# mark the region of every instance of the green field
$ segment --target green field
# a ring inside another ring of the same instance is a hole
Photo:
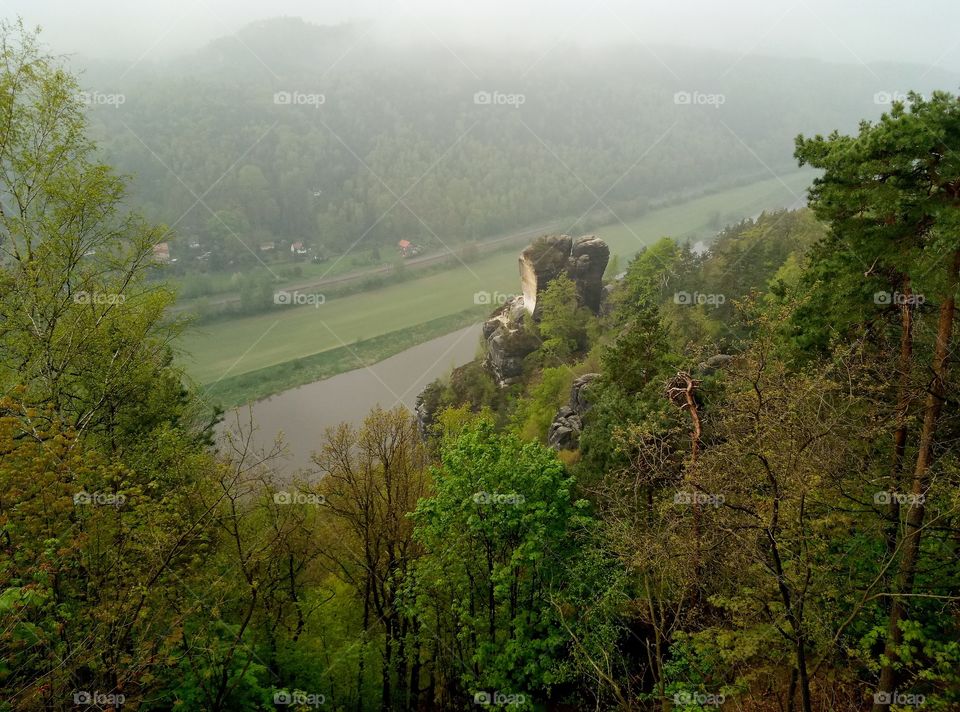
[[[182,338],[180,359],[191,378],[204,385],[218,383],[218,392],[242,374],[266,369],[333,349],[343,349],[347,354],[354,344],[475,309],[474,295],[480,292],[510,294],[520,291],[516,252],[501,252],[450,269],[375,290],[332,299],[321,305],[284,308],[265,314],[239,318],[192,329]],[[652,211],[626,224],[615,224],[592,231],[606,241],[622,267],[643,246],[665,236],[693,240],[712,236],[718,216],[726,224],[768,209],[794,204],[811,180],[811,172],[799,172],[783,177],[746,185]],[[307,372],[287,368],[288,378],[274,379],[274,392],[308,382]],[[360,365],[345,359],[343,370]],[[400,343],[395,338],[384,343]],[[391,354],[385,349],[382,358]]]

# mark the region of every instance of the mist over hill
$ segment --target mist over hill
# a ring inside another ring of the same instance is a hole
[[[892,64],[873,67],[685,49],[652,50],[638,44],[589,49],[560,46],[546,56],[540,47],[506,52],[436,43],[399,47],[375,40],[364,23],[324,27],[291,18],[258,21],[193,53],[165,63],[89,63],[81,81],[90,93],[96,135],[108,160],[135,177],[133,196],[151,218],[175,226],[174,251],[199,240],[217,265],[230,259],[255,261],[249,251],[269,240],[303,241],[326,254],[340,254],[362,240],[362,247],[391,246],[402,238],[429,245],[475,239],[558,216],[569,216],[572,231],[634,216],[663,199],[794,170],[793,139],[797,133],[852,129],[862,117],[876,116],[908,88],[923,90],[958,84],[958,75],[933,69],[917,85],[917,67]]]

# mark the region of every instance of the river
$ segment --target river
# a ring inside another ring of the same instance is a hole
[[[269,450],[281,434],[285,450],[285,459],[277,467],[289,473],[309,467],[311,452],[317,448],[326,429],[344,421],[359,424],[371,409],[379,405],[386,409],[401,403],[412,410],[418,395],[428,383],[475,358],[478,352],[481,326],[476,324],[403,351],[372,366],[351,371],[289,390],[227,413],[219,431],[235,428],[239,420],[245,426],[251,417],[256,428],[251,442],[256,449]]]

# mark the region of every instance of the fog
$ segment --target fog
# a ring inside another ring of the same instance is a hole
[[[259,19],[292,15],[321,25],[371,20],[369,38],[440,45],[470,43],[498,46],[535,46],[543,52],[563,51],[564,46],[632,42],[650,46],[671,45],[727,50],[734,53],[810,57],[845,63],[907,62],[949,70],[960,69],[960,38],[956,37],[960,7],[954,0],[926,0],[920,4],[885,0],[862,2],[826,0],[730,0],[720,3],[703,0],[640,4],[634,0],[598,0],[589,3],[566,0],[495,0],[452,3],[439,0],[335,0],[319,3],[302,0],[181,0],[120,3],[115,0],[86,0],[70,3],[59,0],[9,0],[4,4],[5,16],[20,15],[28,25],[41,25],[50,48],[55,52],[134,61],[162,60],[188,52]]]

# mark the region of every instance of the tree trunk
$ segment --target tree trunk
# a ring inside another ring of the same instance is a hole
[[[904,277],[902,287],[905,302],[901,307],[901,331],[898,373],[896,416],[896,428],[894,434],[894,449],[890,480],[890,488],[892,492],[900,492],[903,464],[908,436],[907,420],[912,399],[910,391],[910,377],[913,353],[912,328],[912,313],[913,307],[911,303],[912,289],[910,278]],[[891,497],[888,509],[888,518],[886,543],[888,560],[895,554],[900,525],[900,505],[897,497]]]
[[[793,667],[791,670],[786,702],[786,706],[785,708],[786,712],[793,712],[794,706],[794,701],[796,696],[796,692],[798,676],[796,667]]]
[[[812,700],[811,700],[809,679],[806,661],[805,637],[802,633],[798,633],[797,637],[796,652],[796,657],[802,708],[804,712],[812,712]]]
[[[356,708],[357,712],[362,712],[363,706],[364,668],[365,667],[366,645],[369,626],[370,610],[369,594],[370,588],[370,580],[369,575],[365,578],[362,630],[361,632],[362,638],[362,642],[358,666],[357,689],[357,703]]]
[[[692,612],[696,615],[703,607],[703,592],[702,529],[702,508],[699,499],[699,491],[695,481],[691,474],[695,474],[699,458],[699,453],[702,434],[702,428],[695,391],[699,383],[685,372],[679,372],[673,382],[670,389],[682,403],[682,407],[688,410],[691,420],[691,456],[689,466],[685,471],[685,480],[691,489],[693,525],[693,597]]]
[[[955,309],[955,298],[960,268],[960,249],[954,253],[948,270],[944,298],[940,307],[936,341],[932,366],[933,373],[924,408],[924,416],[911,490],[914,500],[908,511],[900,561],[894,588],[894,599],[891,607],[884,655],[888,661],[882,668],[877,692],[891,694],[895,691],[898,680],[895,665],[897,658],[896,650],[902,643],[900,624],[907,617],[907,604],[903,595],[912,593],[920,550],[921,534],[925,511],[923,499],[929,484],[929,469],[932,462],[939,420],[946,397],[947,386],[946,381]],[[889,709],[889,703],[874,702],[873,711],[880,712]]]
[[[398,623],[399,629],[397,637],[397,647],[396,654],[397,678],[395,695],[399,701],[401,699],[409,710],[409,693],[407,671],[407,650],[408,618],[402,614],[398,616]]]
[[[392,677],[392,657],[394,630],[395,625],[392,619],[385,620],[384,645],[384,652],[382,664],[382,685],[381,706],[382,712],[389,712],[392,708],[392,691],[391,687]]]
[[[408,694],[407,705],[408,709],[419,710],[421,705],[420,692],[421,664],[421,654],[420,627],[417,619],[413,618],[411,622],[411,648],[410,655],[411,661],[408,688]]]

